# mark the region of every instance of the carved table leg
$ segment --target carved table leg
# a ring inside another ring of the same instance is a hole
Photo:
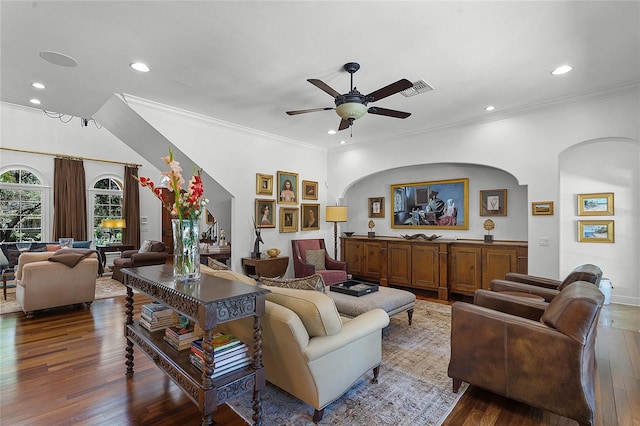
[[[133,291],[131,287],[127,286],[126,303],[126,313],[125,332],[125,336],[127,335],[127,331],[126,327],[133,324]],[[133,346],[133,342],[126,338],[126,363],[127,367],[126,372],[126,377],[132,377],[134,372],[133,368],[134,364]]]
[[[253,325],[253,352],[254,356],[253,361],[253,366],[257,371],[262,368],[262,338],[261,321],[260,316],[255,315]],[[256,426],[262,426],[262,410],[261,389],[261,385],[257,379],[254,385],[253,400],[253,409],[254,413],[252,418]]]

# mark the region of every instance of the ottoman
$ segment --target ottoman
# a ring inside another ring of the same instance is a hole
[[[408,291],[392,288],[380,286],[378,291],[374,292],[358,297],[329,290],[328,294],[334,301],[338,311],[341,315],[352,318],[375,308],[381,308],[390,316],[407,311],[409,325],[412,325],[412,316],[416,298],[415,294]]]

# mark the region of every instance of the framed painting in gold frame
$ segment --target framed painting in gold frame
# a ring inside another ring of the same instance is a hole
[[[296,232],[298,231],[299,215],[299,209],[296,207],[280,207],[279,232],[283,233]]]
[[[302,180],[302,200],[318,200],[318,182],[312,181]]]
[[[610,216],[614,215],[614,193],[593,193],[591,194],[578,194],[578,216]]]
[[[578,242],[603,243],[614,243],[614,220],[578,220]]]
[[[301,216],[302,222],[301,227],[302,231],[316,230],[320,229],[319,225],[320,221],[320,204],[301,204],[301,209],[302,211]]]
[[[255,199],[255,224],[256,228],[275,228],[276,208],[276,204],[275,200],[271,199]]]
[[[391,228],[410,229],[469,229],[469,200],[468,193],[469,179],[465,178],[412,183],[395,184],[390,186],[391,206]]]
[[[283,204],[298,204],[298,188],[299,182],[297,173],[282,171],[277,171],[277,181],[278,187],[277,189],[278,203]]]
[[[368,199],[368,218],[385,218],[384,203],[384,197],[372,197]]]
[[[273,196],[273,175],[266,174],[256,173],[256,194],[260,195],[264,195]]]
[[[531,203],[532,209],[532,215],[554,215],[554,205],[553,201],[540,201]]]
[[[507,216],[507,189],[497,189],[493,190],[480,190],[480,216]]]

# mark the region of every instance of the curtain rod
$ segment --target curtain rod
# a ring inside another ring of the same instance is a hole
[[[93,158],[89,157],[73,156],[65,154],[60,154],[28,150],[13,148],[4,147],[0,147],[1,150],[5,150],[24,153],[43,155],[54,156],[54,157],[71,159],[87,161],[104,162],[105,163],[120,164],[128,166],[141,167],[143,166],[140,164],[130,163],[113,160],[109,160]]]

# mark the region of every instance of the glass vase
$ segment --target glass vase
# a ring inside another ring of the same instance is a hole
[[[173,255],[173,274],[176,282],[197,281],[200,277],[199,234],[199,221],[196,219],[172,219],[173,240],[174,244]]]

